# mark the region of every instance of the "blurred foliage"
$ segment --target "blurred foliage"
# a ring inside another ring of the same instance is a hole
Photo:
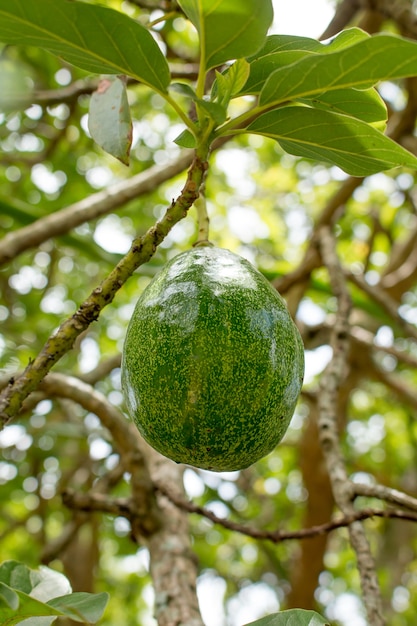
[[[67,574],[72,545],[55,554],[53,547],[70,523],[78,524],[77,540],[85,543],[91,556],[94,591],[111,591],[109,606],[100,624],[108,626],[122,620],[128,626],[152,624],[152,594],[146,549],[131,542],[128,521],[106,515],[78,515],[64,508],[59,494],[67,487],[82,491],[117,468],[119,460],[100,421],[72,401],[32,395],[23,414],[0,434],[0,552],[3,559],[17,559],[35,568],[41,561]],[[38,49],[9,47],[3,52],[25,66],[32,79],[36,103],[26,109],[0,114],[0,232],[2,236],[156,164],[170,163],[181,151],[172,141],[183,128],[161,99],[139,84],[128,87],[134,125],[131,165],[129,170],[95,146],[87,133],[88,96],[95,79]],[[213,156],[206,187],[212,242],[246,256],[274,282],[294,271],[302,261],[317,219],[347,177],[339,169],[288,156],[271,140],[247,137],[231,140]],[[126,251],[135,234],[145,232],[182,188],[183,175],[109,214],[24,253],[0,270],[0,375],[3,382],[26,365],[62,321],[69,316]],[[416,401],[389,384],[393,374],[415,395],[417,347],[374,298],[351,284],[355,324],[372,333],[372,345],[399,349],[415,361],[402,360],[388,351],[377,354],[379,379],[369,369],[366,347],[354,345],[356,377],[341,428],[344,451],[351,475],[371,484],[375,481],[417,495]],[[311,346],[308,328],[330,322],[336,306],[325,270],[315,269],[299,303],[297,318],[305,330],[307,369],[305,391],[285,440],[271,455],[241,473],[219,475],[187,468],[185,475],[185,489],[195,502],[228,519],[265,529],[295,530],[303,527],[308,507],[316,494],[307,491],[300,465],[303,435],[312,414],[311,401],[329,354],[328,337]],[[279,544],[252,540],[191,513],[193,546],[200,563],[201,604],[209,626],[238,625],[285,607],[300,557],[300,542],[290,541]],[[338,252],[346,270],[375,286],[417,227],[416,172],[398,169],[366,178],[341,208],[337,222]],[[149,264],[133,275],[99,319],[54,369],[80,377],[93,373],[98,364],[120,355],[126,326],[139,293],[167,259],[191,246],[196,238],[196,216],[192,213],[169,234]],[[375,519],[366,523],[376,560],[390,626],[413,626],[417,609],[417,527],[409,522]],[[315,594],[316,608],[336,624],[348,624],[352,614],[358,615],[355,624],[363,624],[358,577],[345,529],[329,534]],[[159,30],[178,69],[195,59],[195,40],[193,32],[177,14]],[[401,316],[413,325],[417,324],[417,291],[414,279],[396,297]],[[95,383],[112,404],[124,410],[117,366]],[[403,110],[407,85],[402,84],[381,90],[390,110]],[[109,4],[141,19],[156,19],[161,13],[139,10],[140,3],[115,1]],[[120,475],[111,491],[116,497],[129,494],[129,475]],[[86,90],[68,96],[65,88],[82,80]]]

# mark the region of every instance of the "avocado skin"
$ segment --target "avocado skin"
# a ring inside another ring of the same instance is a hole
[[[173,258],[144,290],[137,303],[127,331],[122,358],[122,387],[128,410],[145,440],[159,452],[177,462],[215,471],[231,471],[246,468],[273,450],[287,430],[301,389],[304,372],[304,352],[301,338],[282,298],[261,273],[246,260],[227,250],[209,246],[193,248]]]

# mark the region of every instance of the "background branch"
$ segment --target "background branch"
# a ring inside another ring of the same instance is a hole
[[[322,227],[320,240],[322,256],[329,273],[332,290],[338,301],[338,309],[332,334],[331,345],[333,352],[333,357],[322,376],[318,398],[320,439],[336,503],[344,514],[349,516],[354,514],[354,508],[352,503],[353,487],[348,477],[339,442],[337,407],[339,390],[347,373],[348,354],[350,342],[349,335],[349,318],[351,307],[350,297],[345,284],[345,278],[336,253],[336,244],[329,227]],[[363,527],[360,522],[354,522],[349,527],[350,541],[356,555],[364,602],[369,622],[375,626],[383,626],[385,621],[382,615],[382,603],[376,573],[375,565]]]

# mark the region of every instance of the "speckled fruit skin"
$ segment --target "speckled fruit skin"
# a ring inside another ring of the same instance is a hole
[[[304,373],[304,352],[301,338],[282,298],[259,271],[247,261],[227,250],[205,245],[188,251],[173,258],[147,287],[139,298],[127,331],[122,358],[122,385],[129,412],[145,440],[159,452],[175,461],[214,471],[232,471],[247,467],[274,449],[287,430],[300,392]]]

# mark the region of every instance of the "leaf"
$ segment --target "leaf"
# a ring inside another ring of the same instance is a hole
[[[0,582],[0,605],[3,601],[10,609],[17,610],[19,603],[19,598],[15,591],[6,585],[2,582]]]
[[[272,23],[273,13],[271,0],[238,0],[215,0],[178,0],[179,5],[198,31],[202,48],[201,57],[205,71],[230,60],[245,57],[256,52],[263,45],[268,29]]]
[[[231,97],[232,97],[238,94],[246,82],[249,75],[250,67],[248,62],[244,59],[239,59],[230,66],[226,72],[222,74],[227,82],[227,87]]]
[[[353,116],[366,122],[374,124],[378,123],[379,130],[383,130],[387,119],[387,110],[384,102],[376,90],[373,88],[366,90],[346,89],[342,89],[323,93],[314,97],[313,99],[300,99],[300,101],[316,108],[322,109]]]
[[[188,97],[202,108],[209,117],[214,121],[216,125],[222,124],[225,120],[227,116],[227,112],[226,107],[216,102],[214,102],[204,99],[198,98],[196,93],[189,85],[182,83],[174,83],[170,85],[170,89],[171,89]]]
[[[247,60],[240,58],[223,72],[221,73],[216,70],[216,79],[214,82],[212,90],[212,98],[218,100],[223,106],[227,107],[230,99],[237,96],[249,78],[250,66]]]
[[[48,605],[60,611],[74,620],[80,622],[95,623],[101,618],[108,601],[108,593],[91,594],[91,593],[76,592],[69,595],[62,596],[49,601]]]
[[[290,609],[271,615],[265,617],[245,625],[246,626],[329,626],[328,622],[321,616],[317,613],[313,611],[301,609]]]
[[[154,88],[160,92],[166,92],[170,79],[169,67],[164,56],[149,31],[134,20],[118,11],[106,7],[74,1],[60,0],[0,0],[0,40],[9,44],[30,45],[43,48],[82,69],[97,74],[126,74]]]
[[[353,28],[344,31],[326,43],[310,38],[287,35],[272,35],[268,37],[264,46],[255,56],[249,58],[250,66],[250,74],[247,82],[244,86],[243,93],[259,93],[270,74],[280,68],[294,63],[308,56],[319,54],[328,54],[352,45],[370,37],[364,30]]]
[[[184,130],[184,131],[179,134],[174,141],[179,147],[194,149],[196,146],[196,140],[193,134],[187,129]]]
[[[280,103],[290,99],[309,98],[322,92],[346,88],[368,89],[380,81],[403,78],[417,74],[417,43],[394,35],[378,34],[339,51],[323,55],[311,55],[273,72],[266,81],[260,95],[260,102],[262,106]]]
[[[119,77],[102,77],[97,90],[91,95],[89,110],[88,127],[94,141],[110,154],[128,166],[132,139],[132,124],[126,90],[126,82]]]
[[[66,616],[77,622],[88,623],[94,623],[100,619],[108,600],[108,594],[71,593],[71,588],[68,580],[61,574],[42,565],[38,570],[32,570],[25,565],[16,561],[6,561],[0,567],[0,599],[4,599],[0,604],[0,624],[7,626],[13,626],[24,621],[25,626],[48,626],[59,616]]]
[[[365,176],[397,166],[417,167],[417,158],[374,128],[364,122],[347,116],[300,106],[288,106],[263,114],[248,126],[247,131],[273,138],[278,141],[282,148],[291,154],[308,158],[322,160],[338,166],[352,176]]]
[[[35,599],[21,591],[15,591],[17,597],[19,602],[17,610],[9,607],[5,608],[0,605],[0,624],[7,626],[12,626],[30,618],[44,616],[53,617],[54,619],[62,614],[61,612]],[[52,623],[50,619],[48,623]]]

